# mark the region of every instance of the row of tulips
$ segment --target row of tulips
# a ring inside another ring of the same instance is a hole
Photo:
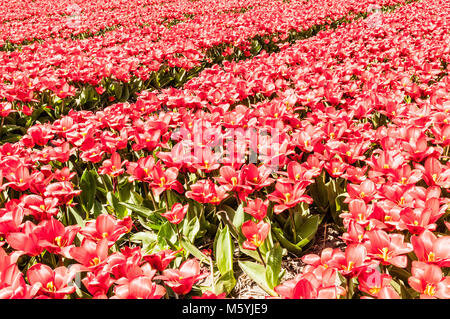
[[[0,25],[0,45],[5,50],[10,51],[36,41],[42,41],[52,38],[82,38],[95,36],[112,29],[120,27],[132,27],[141,26],[152,27],[156,24],[181,22],[197,15],[209,15],[237,11],[242,11],[257,6],[269,7],[277,1],[257,1],[253,0],[241,1],[220,1],[216,2],[179,0],[170,2],[140,1],[133,2],[113,1],[115,5],[104,6],[105,2],[97,1],[86,1],[70,2],[64,1],[46,1],[44,2],[56,5],[49,13],[47,6],[38,7],[42,12],[37,12],[35,7],[28,8],[34,13],[30,18],[17,20],[6,21]],[[54,10],[57,8],[63,8],[63,10]]]
[[[170,85],[179,87],[207,66],[227,60],[238,60],[258,54],[263,49],[268,52],[279,50],[279,43],[312,36],[327,25],[342,23],[353,17],[349,12],[366,12],[369,1],[344,1],[327,7],[318,2],[304,3],[284,3],[280,6],[256,7],[244,13],[212,14],[195,18],[168,28],[162,25],[150,27],[120,28],[96,37],[79,40],[54,39],[25,46],[19,51],[0,53],[2,80],[0,90],[3,101],[0,105],[4,124],[3,129],[12,142],[23,134],[23,130],[38,120],[42,123],[49,119],[55,119],[72,108],[93,108],[116,101],[123,102],[135,97],[136,93],[148,88],[160,88]],[[405,1],[383,1],[378,2],[389,5],[399,4]],[[299,19],[298,12],[304,13]],[[186,35],[180,39],[179,34]]]
[[[423,0],[380,17],[382,23],[375,25],[360,21],[297,43],[276,53],[237,63],[224,64],[225,74],[219,68],[207,69],[187,84],[184,90],[170,89],[159,92],[144,92],[136,103],[118,103],[98,112],[74,111],[51,124],[35,124],[19,142],[0,146],[2,198],[0,233],[3,238],[0,268],[1,296],[5,298],[76,298],[153,298],[185,296],[211,298],[223,297],[231,293],[236,283],[235,273],[237,265],[272,296],[286,298],[449,298],[448,266],[450,257],[447,215],[450,168],[448,160],[449,78],[447,74],[449,5],[444,1]],[[318,255],[305,254],[323,220],[332,220],[341,227],[345,249],[326,249]],[[287,252],[300,256],[307,265],[294,279],[282,282],[281,260]],[[217,95],[210,101],[211,89],[237,79],[240,92],[231,96]]]
[[[56,0],[52,1],[44,0],[10,0],[12,1],[1,0],[0,17],[1,15],[0,22],[3,23],[13,21],[24,21],[33,18],[54,15],[66,15],[69,7],[76,5],[80,7],[85,11],[92,11],[96,10],[100,11],[107,10],[116,10],[128,5],[144,6],[157,5],[161,5],[165,3],[171,3],[171,0],[136,0],[131,3],[128,1],[122,0],[102,1],[94,0],[87,2],[83,0]]]

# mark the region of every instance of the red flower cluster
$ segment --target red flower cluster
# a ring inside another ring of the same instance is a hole
[[[449,24],[450,4],[444,0],[426,0],[401,6],[389,14],[377,16],[380,23],[358,20],[294,43],[281,45],[276,53],[263,52],[253,59],[223,63],[204,70],[183,87],[140,92],[136,102],[117,103],[98,111],[70,111],[56,120],[30,126],[17,143],[2,142],[0,150],[0,298],[154,298],[193,294],[193,287],[209,274],[201,267],[216,262],[221,276],[229,263],[219,261],[224,256],[216,250],[236,240],[245,253],[272,270],[269,255],[276,251],[275,242],[296,253],[307,244],[323,217],[342,224],[344,249],[325,248],[321,253],[302,256],[307,265],[294,279],[273,284],[273,294],[283,298],[450,298],[450,282],[445,270],[450,264],[448,209],[450,186],[450,131]],[[95,2],[83,9],[87,17],[85,29],[91,32],[123,24],[122,28],[84,39],[63,39],[72,34],[67,28],[34,33],[45,41],[23,46],[21,51],[0,52],[1,94],[0,114],[4,119],[19,109],[22,102],[45,103],[49,90],[61,100],[76,93],[76,83],[89,83],[102,96],[106,79],[131,83],[133,75],[147,82],[163,65],[192,69],[206,59],[208,50],[223,45],[244,52],[251,50],[251,38],[276,34],[266,45],[288,39],[292,30],[299,31],[364,11],[371,1],[342,0],[325,7],[318,2],[245,1],[246,12],[234,12],[244,7],[235,2],[195,1],[190,12],[185,5],[171,12],[178,0],[167,6],[158,2],[136,11],[144,21],[147,13],[153,25],[140,27],[128,23],[135,6],[122,12],[119,1]],[[40,11],[35,18],[24,12],[22,21],[7,18],[2,27],[8,30],[38,20],[45,26],[51,19]],[[211,254],[193,247],[197,239],[213,234],[216,238]],[[206,291],[200,298],[224,297],[223,291]],[[120,11],[116,21],[107,19],[104,12]],[[375,1],[383,6],[403,3],[403,1]],[[52,9],[63,19],[61,4]],[[173,26],[164,19],[184,19]],[[202,18],[207,8],[215,8]]]

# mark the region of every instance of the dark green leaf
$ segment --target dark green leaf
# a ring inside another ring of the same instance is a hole
[[[80,180],[79,186],[82,191],[80,197],[81,203],[88,213],[93,207],[96,194],[97,182],[96,173],[91,170],[86,169],[83,174]]]

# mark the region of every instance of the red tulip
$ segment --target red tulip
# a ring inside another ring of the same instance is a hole
[[[153,268],[159,270],[157,271],[161,271],[165,270],[172,260],[173,260],[177,257],[175,255],[181,251],[182,250],[174,251],[173,251],[169,249],[167,250],[162,250],[160,251],[143,257],[145,261],[147,261]]]
[[[95,273],[91,272],[87,272],[86,276],[81,281],[88,291],[93,297],[93,299],[107,299],[107,295],[108,291],[114,282],[114,281],[111,277],[109,272],[103,271],[100,269],[99,271],[95,271]]]
[[[165,170],[159,165],[155,165],[151,173],[152,177],[152,182],[149,184],[156,197],[166,190],[173,189],[179,193],[183,193],[184,189],[181,183],[177,179],[178,173],[178,169],[171,167]]]
[[[51,253],[56,254],[61,254],[67,258],[71,258],[69,252],[72,247],[72,243],[76,235],[79,231],[81,227],[77,225],[73,225],[65,227],[62,223],[52,217],[51,219],[42,222],[35,228],[34,232],[39,239],[38,244],[47,250]]]
[[[186,192],[185,196],[194,200],[200,203],[209,203],[214,205],[218,205],[223,199],[227,197],[227,194],[225,188],[221,186],[219,187],[210,180],[199,180],[194,184],[190,186],[191,190]]]
[[[16,232],[10,233],[6,236],[6,240],[11,247],[28,255],[32,256],[36,256],[42,253],[44,249],[44,247],[40,245],[39,241],[40,239],[36,233],[36,227],[31,221],[26,221],[23,226],[21,232]]]
[[[74,198],[72,197],[78,196],[81,192],[81,190],[75,190],[72,183],[67,181],[65,182],[58,182],[50,184],[46,187],[45,191],[44,196],[49,197],[53,197],[58,198],[59,203],[62,204],[67,204]]]
[[[274,213],[278,214],[289,208],[296,206],[299,202],[305,202],[311,204],[313,200],[310,196],[304,194],[306,189],[303,183],[296,183],[295,185],[289,184],[285,184],[277,182],[275,186],[275,191],[267,196],[268,199],[277,203],[274,207]]]
[[[107,239],[109,246],[113,245],[123,234],[128,233],[131,229],[133,224],[132,223],[131,217],[127,216],[122,220],[117,220],[114,216],[106,214],[102,214],[97,217],[95,221],[88,221],[85,227],[80,230],[80,233],[90,240],[99,241],[103,239]]]
[[[131,280],[129,283],[121,285],[117,285],[114,290],[115,294],[111,299],[160,299],[167,293],[164,287],[153,282],[152,283],[152,279],[145,276],[140,276]]]
[[[172,207],[171,211],[162,214],[160,215],[166,218],[167,218],[170,223],[175,224],[179,224],[184,218],[188,210],[189,204],[184,205],[184,206],[180,203],[175,203]]]
[[[450,277],[444,276],[441,269],[437,265],[429,264],[418,261],[413,261],[411,270],[412,276],[408,278],[408,282],[411,287],[416,291],[420,293],[420,298],[423,299],[450,299]]]
[[[34,289],[38,289],[38,298],[64,299],[67,295],[74,293],[76,289],[75,285],[69,286],[68,285],[76,275],[75,271],[70,272],[67,268],[63,266],[53,269],[46,265],[38,263],[28,269],[27,274],[28,280]]]
[[[263,201],[261,198],[257,198],[254,200],[249,200],[246,207],[244,207],[244,211],[260,221],[264,219],[266,216],[269,203],[268,200]]]
[[[411,244],[403,242],[404,238],[402,234],[388,234],[381,230],[372,230],[367,233],[368,241],[364,243],[370,257],[375,260],[380,260],[383,265],[391,264],[400,268],[406,268],[407,264],[407,256],[405,255],[413,250],[413,248]]]
[[[281,285],[275,287],[274,289],[277,294],[286,299],[313,299],[317,296],[317,292],[312,284],[305,278],[297,280],[290,280],[286,281]]]
[[[41,196],[32,194],[34,195],[24,195],[21,199],[27,214],[32,215],[37,221],[49,219],[57,215],[59,211],[59,202],[57,198],[53,197],[42,198]]]
[[[218,295],[210,291],[206,291],[200,296],[193,296],[192,299],[225,299],[226,297],[226,292],[219,294]]]
[[[105,237],[97,243],[91,240],[85,239],[82,242],[80,247],[73,247],[70,249],[70,253],[71,257],[81,264],[79,267],[81,271],[85,270],[90,271],[94,271],[102,267],[106,262],[108,255],[108,241]]]
[[[373,181],[369,180],[364,180],[360,185],[350,184],[347,185],[348,198],[345,199],[344,202],[347,203],[351,201],[351,199],[353,199],[358,198],[363,200],[367,203],[371,202],[374,198],[377,192],[377,190]]]
[[[351,278],[357,276],[369,266],[374,264],[373,260],[369,262],[367,259],[367,251],[364,245],[360,244],[351,244],[346,248],[345,253],[338,253],[334,254],[332,261],[330,261],[330,266],[336,267],[343,276]]]
[[[425,162],[425,165],[423,169],[423,178],[426,183],[430,186],[435,186],[433,185],[439,186],[443,188],[450,188],[450,170],[440,163],[438,159],[434,157],[428,157]]]
[[[261,221],[257,224],[251,220],[242,223],[242,232],[246,238],[246,240],[243,244],[243,248],[251,250],[255,250],[263,244],[270,230],[270,224],[265,222]]]
[[[380,291],[386,287],[390,287],[390,283],[393,278],[389,275],[380,273],[377,269],[373,268],[367,268],[366,271],[362,271],[358,276],[358,289],[363,292],[367,293],[374,297],[379,297]]]
[[[450,267],[450,236],[446,236],[438,237],[428,230],[424,230],[423,233],[418,236],[411,236],[411,243],[413,246],[414,251],[419,261],[425,262],[431,264],[435,264],[440,267]]]
[[[99,168],[98,173],[102,175],[102,174],[106,174],[112,176],[112,177],[116,177],[124,173],[125,170],[121,167],[125,165],[126,165],[128,161],[126,160],[122,162],[121,159],[120,155],[116,152],[114,152],[111,156],[111,158],[103,161],[102,166]]]
[[[204,278],[208,275],[205,271],[203,274],[200,270],[199,262],[195,259],[191,259],[182,263],[179,269],[167,269],[163,271],[161,276],[156,276],[155,279],[160,279],[164,281],[166,285],[170,287],[174,292],[180,295],[184,295],[190,292],[194,284],[198,281]]]

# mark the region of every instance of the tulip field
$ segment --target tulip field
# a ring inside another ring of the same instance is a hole
[[[450,299],[450,0],[0,0],[0,299],[428,299]]]

